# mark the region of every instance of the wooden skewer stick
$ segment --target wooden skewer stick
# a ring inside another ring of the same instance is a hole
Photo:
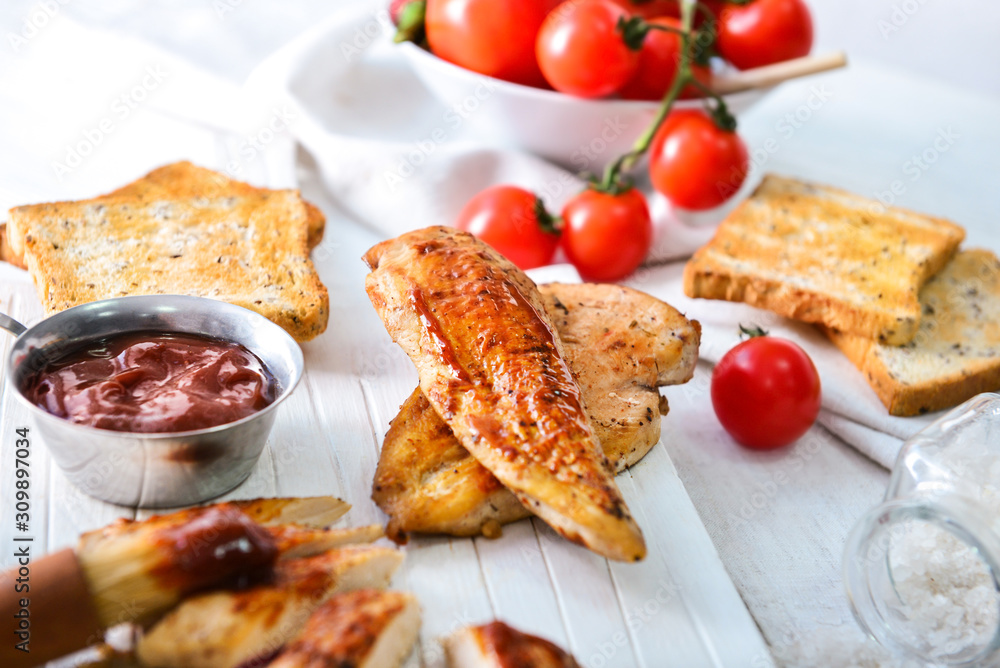
[[[717,93],[722,95],[756,89],[771,87],[788,80],[844,67],[847,65],[847,57],[843,51],[819,55],[811,55],[766,66],[713,78],[711,88]]]

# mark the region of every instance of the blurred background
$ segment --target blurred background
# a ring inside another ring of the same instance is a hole
[[[82,22],[130,34],[182,55],[215,73],[240,83],[270,53],[324,17],[367,0],[284,0],[280,3],[243,0],[6,0],[0,6],[0,28],[6,43],[0,50],[0,59],[9,60],[24,52],[11,47],[11,34],[20,35],[28,22],[43,20],[41,13],[63,13]],[[994,95],[1000,95],[1000,2],[987,0],[808,0],[814,16],[816,31],[816,51],[844,48],[851,57],[876,61]],[[389,1],[369,3],[376,9]]]

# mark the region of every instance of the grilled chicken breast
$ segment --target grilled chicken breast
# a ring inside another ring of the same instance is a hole
[[[292,525],[266,527],[280,552],[280,559],[293,559],[316,555],[338,547],[349,545],[371,543],[384,536],[384,528],[380,525],[372,525],[353,528],[335,529],[313,529]]]
[[[450,668],[507,668],[515,666],[519,668],[580,668],[572,656],[551,642],[541,638],[523,633],[497,620],[485,625],[463,628],[445,640],[445,646]]]
[[[592,429],[617,472],[639,461],[660,438],[660,414],[667,408],[656,387],[684,383],[692,377],[698,356],[701,328],[664,302],[638,291],[610,284],[539,285],[545,307],[563,344],[567,362],[580,387]],[[531,515],[503,485],[465,449],[417,388],[402,406],[385,437],[373,486],[373,499],[390,517],[387,533],[395,540],[402,540],[406,532],[496,536],[499,526]]]
[[[352,507],[347,502],[331,496],[271,498],[233,501],[231,503],[256,522],[265,526],[292,524],[313,528],[324,528],[330,526],[346,513]]]
[[[278,562],[272,581],[240,591],[213,591],[186,599],[151,628],[140,640],[136,653],[141,663],[151,668],[234,668],[251,660],[272,655],[301,630],[314,610],[333,594],[365,588],[385,587],[403,559],[401,552],[390,548],[367,546],[343,547],[317,556]]]
[[[531,512],[486,468],[463,447],[445,421],[439,416],[418,387],[407,399],[392,422],[384,440],[373,484],[372,498],[389,517],[386,533],[394,542],[405,542],[407,533],[442,533],[459,536],[484,535],[497,538],[501,525],[531,516]]]
[[[410,652],[417,638],[420,624],[419,606],[413,595],[392,591],[381,591],[368,589],[334,596],[315,611],[301,633],[269,664],[267,668],[396,668]]]
[[[645,557],[645,542],[614,481],[613,470],[593,434],[577,384],[565,361],[562,347],[536,287],[518,268],[471,235],[448,228],[434,227],[406,234],[373,247],[364,257],[372,271],[365,282],[368,295],[391,335],[416,365],[423,394],[466,449],[529,508],[562,535],[611,559],[631,561]]]

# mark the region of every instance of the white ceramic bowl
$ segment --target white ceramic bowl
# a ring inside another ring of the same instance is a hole
[[[530,152],[577,171],[599,172],[608,163],[627,151],[653,120],[659,103],[616,99],[587,100],[552,91],[520,85],[485,76],[454,65],[407,41],[398,47],[405,55],[418,78],[442,103],[459,114],[480,133],[510,145]],[[768,90],[755,90],[725,96],[726,103],[734,114],[739,115],[767,94]],[[675,103],[675,108],[698,108],[703,104],[701,100],[682,100]]]

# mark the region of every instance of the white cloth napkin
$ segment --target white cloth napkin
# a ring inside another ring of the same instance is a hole
[[[348,213],[389,237],[431,224],[449,224],[472,195],[493,184],[512,182],[540,193],[555,210],[583,186],[580,178],[532,155],[499,145],[472,122],[455,130],[447,142],[426,150],[419,148],[427,135],[426,119],[441,119],[448,110],[421,85],[391,40],[391,27],[365,7],[331,18],[274,55],[251,76],[250,87],[261,98],[296,109],[292,130],[315,159],[327,190]],[[754,323],[801,344],[815,361],[825,386],[821,424],[885,467],[891,468],[903,440],[927,424],[933,418],[892,418],[856,369],[814,329],[747,306],[685,298],[680,285],[680,262],[641,270],[627,283],[662,298],[703,323],[702,358],[714,363],[738,341],[738,325]],[[650,195],[657,233],[650,261],[682,260],[710,239],[714,229],[711,225],[694,225],[673,212],[662,197]],[[418,162],[403,181],[385,178],[388,173],[400,173],[399,164]]]

